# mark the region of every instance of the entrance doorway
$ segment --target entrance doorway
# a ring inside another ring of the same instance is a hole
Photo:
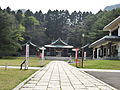
[[[62,53],[62,51],[56,51],[56,56],[61,57]]]

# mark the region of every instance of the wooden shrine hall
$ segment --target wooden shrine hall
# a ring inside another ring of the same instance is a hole
[[[46,51],[45,52],[45,56],[50,56],[63,57],[70,57],[70,54],[71,56],[73,46],[69,45],[62,40],[60,39],[62,38],[58,38],[58,39],[50,44],[46,45],[45,44]]]

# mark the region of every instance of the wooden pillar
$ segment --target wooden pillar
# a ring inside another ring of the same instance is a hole
[[[44,52],[46,49],[47,48],[43,47],[39,49],[43,50],[42,51],[42,54],[41,59],[44,60],[45,59],[44,56]]]
[[[118,43],[118,57],[120,60],[120,43]],[[120,36],[120,23],[119,25],[118,32],[118,36]]]
[[[53,56],[55,56],[55,48],[53,48]]]
[[[101,51],[100,54],[101,52],[101,57],[105,56],[104,55],[104,49],[102,45],[101,47]]]
[[[50,50],[51,48],[49,46],[49,55],[47,56],[51,56],[51,51]]]
[[[120,43],[118,43],[118,56],[120,59]]]
[[[104,58],[104,48],[102,48],[102,55]]]
[[[120,23],[119,25],[118,32],[118,36],[120,36]]]
[[[107,46],[106,53],[107,58],[109,54],[109,48]]]
[[[95,48],[93,48],[93,59],[95,59]]]
[[[68,48],[67,51],[67,56],[69,56],[68,52]]]
[[[99,57],[99,48],[97,48],[97,60]]]
[[[112,45],[111,41],[108,46],[108,54],[109,52],[108,56],[111,57],[111,50],[112,52],[111,47],[111,43]]]

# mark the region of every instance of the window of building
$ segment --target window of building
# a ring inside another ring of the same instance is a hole
[[[117,29],[112,32],[111,33],[112,36],[118,36],[118,29]]]

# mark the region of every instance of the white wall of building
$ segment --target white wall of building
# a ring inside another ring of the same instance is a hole
[[[118,36],[120,36],[120,25],[119,23],[118,32]]]
[[[118,56],[120,59],[120,43],[118,43]]]

